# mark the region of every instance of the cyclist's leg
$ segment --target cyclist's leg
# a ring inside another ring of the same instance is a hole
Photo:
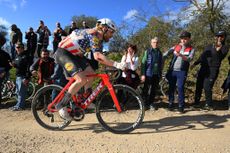
[[[72,76],[76,81],[69,87],[68,91],[65,95],[62,100],[56,107],[57,109],[61,109],[70,99],[72,95],[74,95],[78,92],[80,88],[84,86],[87,82],[86,74],[88,74],[90,70],[89,66],[89,64],[86,58],[77,56],[75,56],[69,52],[63,49],[59,48],[58,48],[56,52],[56,62],[62,66],[65,69],[69,76]]]
[[[86,78],[86,82],[84,86],[85,87],[85,91],[90,88],[92,88],[92,84],[94,79],[92,78],[94,77],[87,77],[87,79],[85,75],[84,78]],[[85,71],[86,75],[89,74],[94,74],[95,73],[91,66],[89,66],[85,69],[84,73]]]

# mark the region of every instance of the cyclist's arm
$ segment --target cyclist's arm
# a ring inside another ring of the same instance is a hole
[[[95,60],[96,60],[101,63],[108,66],[113,66],[114,62],[114,61],[108,59],[106,56],[99,52],[94,52],[94,55],[93,53]]]
[[[104,55],[102,53],[103,45],[102,47],[102,42],[99,38],[98,36],[94,35],[92,35],[91,39],[90,37],[90,42],[91,50],[93,53],[94,59],[100,63],[108,66],[113,66],[114,62],[115,61],[110,60]]]

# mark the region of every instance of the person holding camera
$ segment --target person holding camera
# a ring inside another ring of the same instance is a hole
[[[25,39],[27,39],[27,50],[29,54],[29,55],[33,60],[36,49],[37,45],[37,34],[34,32],[32,27],[29,27],[29,28],[28,32],[25,32]]]
[[[61,41],[63,37],[67,36],[66,32],[62,29],[60,24],[58,21],[56,24],[56,29],[55,29],[53,34],[54,38],[53,41],[53,53],[55,53],[58,47],[59,42]]]
[[[40,24],[37,30],[36,29],[36,33],[38,33],[39,37],[38,35],[37,50],[37,56],[40,57],[41,53],[41,49],[44,48],[46,48],[46,50],[49,44],[49,36],[51,36],[51,33],[47,26],[46,27],[44,23],[41,19],[40,21]]]

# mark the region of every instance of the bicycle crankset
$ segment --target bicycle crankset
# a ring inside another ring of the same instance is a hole
[[[73,116],[73,120],[78,121],[79,121],[83,120],[85,116],[85,112],[82,108],[78,107],[76,107],[73,111],[72,109],[71,116]]]

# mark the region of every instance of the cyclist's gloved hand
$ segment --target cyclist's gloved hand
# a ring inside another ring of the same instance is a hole
[[[113,66],[118,69],[125,70],[125,69],[127,66],[128,65],[124,62],[118,63],[119,62],[114,62]]]

